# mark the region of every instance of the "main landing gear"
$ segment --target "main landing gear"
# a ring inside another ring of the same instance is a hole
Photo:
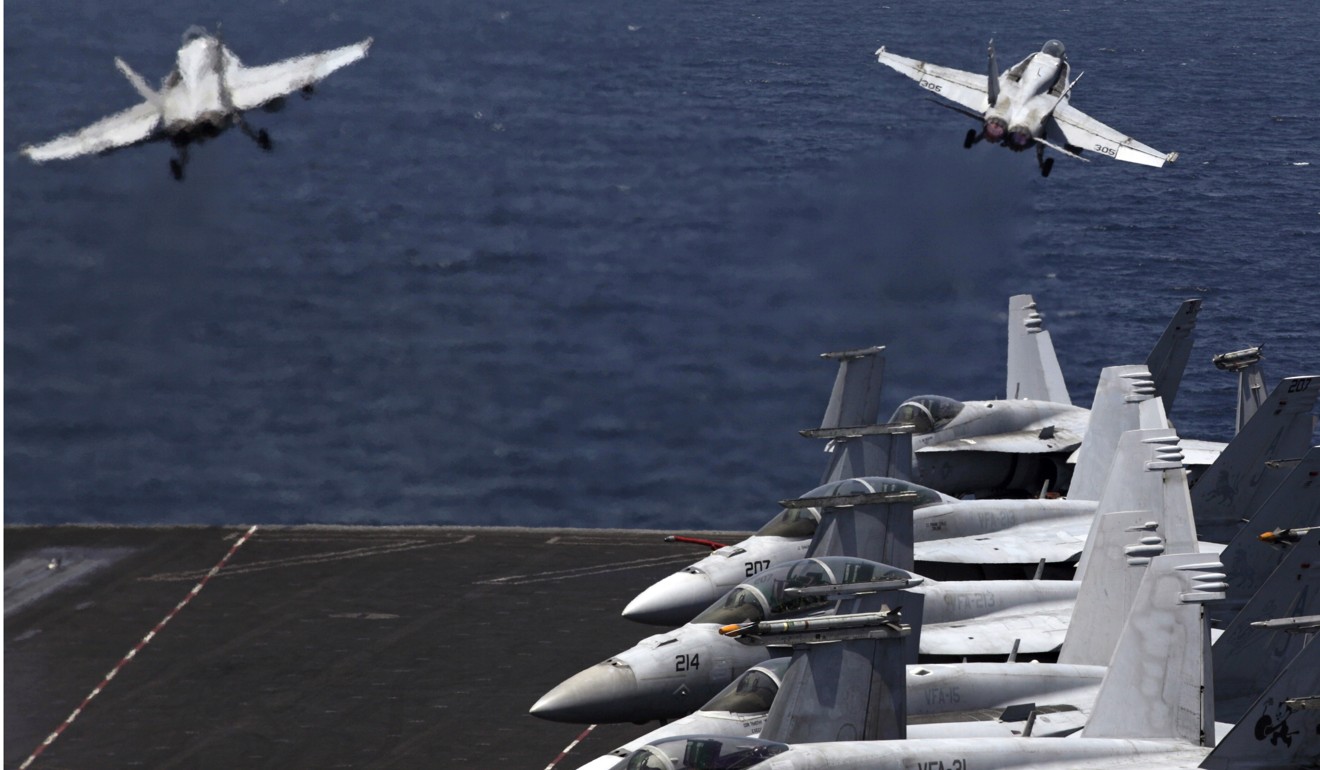
[[[187,143],[176,143],[177,156],[169,160],[169,167],[173,178],[177,181],[182,181],[184,177],[184,173],[188,159],[188,147]]]
[[[980,140],[981,136],[975,129],[969,129],[965,137],[963,144],[965,149],[969,149]]]
[[[1052,169],[1055,159],[1052,157],[1048,159],[1044,158],[1044,146],[1037,143],[1037,158],[1038,164],[1042,177],[1048,177]]]

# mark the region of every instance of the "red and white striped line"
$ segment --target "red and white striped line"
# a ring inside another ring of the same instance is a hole
[[[114,667],[80,704],[32,753],[19,767],[19,770],[26,770],[62,733],[67,727],[73,723],[95,697],[99,695],[124,666],[128,663],[200,592],[207,582],[223,568],[234,554],[257,530],[257,525],[253,525],[240,537],[225,555],[154,628],[143,637]]]
[[[557,764],[563,760],[571,751],[575,747],[591,733],[597,725],[591,724],[584,730],[552,761],[546,766],[545,770],[553,770]]]

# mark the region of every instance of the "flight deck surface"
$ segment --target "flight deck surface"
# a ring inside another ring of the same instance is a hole
[[[584,727],[546,722],[526,714],[536,699],[565,678],[663,629],[631,623],[618,615],[627,601],[653,581],[702,556],[705,549],[667,543],[654,531],[421,527],[260,527],[236,549],[246,527],[5,527],[5,678],[4,767],[17,768],[78,710],[31,768],[400,767],[546,768]],[[602,725],[555,767],[572,769],[651,728],[633,725]],[[232,550],[231,558],[210,579],[205,576]],[[729,543],[737,537],[712,533],[706,536]]]

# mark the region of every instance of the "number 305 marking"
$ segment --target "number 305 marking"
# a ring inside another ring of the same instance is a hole
[[[1117,153],[1116,149],[1098,144],[1094,145],[1094,150],[1113,157],[1116,157]]]

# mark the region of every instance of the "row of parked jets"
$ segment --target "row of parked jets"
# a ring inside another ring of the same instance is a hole
[[[676,536],[712,547],[711,554],[644,590],[622,610],[627,619],[673,627],[559,683],[530,709],[536,717],[572,723],[661,722],[662,726],[583,766],[587,769],[852,768],[979,770],[986,768],[1287,768],[1320,766],[1320,644],[1310,643],[1320,625],[1320,447],[1311,447],[1320,377],[1294,375],[1267,389],[1259,347],[1214,357],[1215,366],[1239,375],[1236,435],[1226,444],[1181,438],[1168,417],[1190,352],[1200,299],[1183,302],[1144,363],[1103,368],[1090,409],[1072,406],[1050,337],[1030,295],[1017,295],[1009,302],[1006,400],[970,402],[923,395],[904,402],[887,423],[878,421],[885,352],[881,346],[824,355],[839,367],[822,425],[802,434],[827,441],[828,463],[821,485],[792,500],[758,532],[733,546]]]

